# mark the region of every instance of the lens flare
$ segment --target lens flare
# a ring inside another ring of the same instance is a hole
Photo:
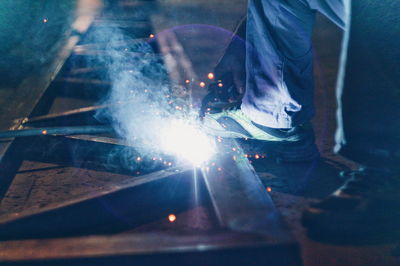
[[[163,150],[167,153],[175,155],[179,158],[189,162],[195,166],[199,166],[211,158],[215,152],[215,145],[213,138],[204,133],[196,124],[181,120],[174,120],[167,124],[162,132],[162,138],[161,143]]]

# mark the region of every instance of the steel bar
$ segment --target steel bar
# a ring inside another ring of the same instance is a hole
[[[133,265],[187,265],[189,260],[191,265],[301,265],[301,259],[298,254],[298,248],[289,244],[283,244],[274,248],[270,247],[268,239],[259,235],[231,232],[221,232],[217,233],[199,235],[193,234],[168,234],[162,233],[107,236],[96,236],[62,239],[33,240],[7,241],[0,243],[0,259],[3,263],[10,262],[29,263],[29,265],[36,261],[39,266],[43,261],[52,262],[56,265],[66,258],[70,262],[81,262],[85,265],[93,263],[97,265]]]
[[[81,68],[74,68],[70,70],[70,71],[66,73],[66,76],[70,76],[83,74],[94,73],[104,71],[108,70],[107,69],[106,67],[83,67]]]
[[[225,147],[220,147],[221,152],[215,162],[215,166],[202,170],[203,174],[208,191],[219,221],[221,226],[239,232],[255,232],[267,235],[272,239],[287,240],[285,241],[293,240],[285,227],[283,222],[268,193],[265,189],[258,177],[254,169],[239,146],[232,140],[223,140]]]
[[[111,185],[91,194],[84,194],[63,202],[55,203],[42,207],[38,206],[19,212],[0,215],[0,239],[13,239],[18,238],[52,236],[68,234],[93,232],[92,233],[117,230],[127,227],[132,227],[161,215],[168,215],[164,212],[174,212],[190,203],[191,193],[190,184],[192,179],[187,177],[193,174],[193,170],[185,166],[171,168],[140,176]],[[109,224],[104,228],[104,224]]]
[[[78,14],[73,24],[69,33],[66,33],[66,38],[60,41],[57,45],[60,49],[55,49],[53,60],[49,62],[38,71],[25,79],[21,83],[8,98],[9,100],[4,102],[0,116],[0,130],[18,129],[20,121],[16,122],[16,119],[29,116],[37,105],[52,81],[58,73],[66,60],[69,56],[73,48],[79,42],[79,36],[75,35],[77,33],[81,34],[87,31],[98,10],[99,6],[93,5],[93,7],[87,7],[85,14]],[[11,155],[9,150],[13,143],[13,138],[0,143],[0,172],[8,171],[11,167],[6,155]],[[9,186],[11,179],[7,177],[4,173],[0,181],[0,198],[2,198]]]
[[[133,101],[124,101],[122,102],[109,104],[97,105],[79,108],[57,113],[48,114],[39,116],[22,118],[20,119],[22,126],[30,126],[44,123],[49,124],[53,126],[57,126],[59,124],[65,125],[66,122],[76,125],[83,122],[86,125],[97,124],[101,124],[94,117],[97,112],[109,112],[109,108],[118,107],[131,104]]]
[[[56,80],[58,82],[73,83],[85,85],[102,86],[109,86],[113,84],[109,81],[100,80],[96,79],[92,79],[76,78],[71,78],[63,77],[65,78],[60,78]]]
[[[36,128],[22,129],[18,130],[2,131],[0,133],[0,139],[6,139],[20,137],[38,136],[43,135],[62,135],[85,134],[93,134],[106,133],[113,132],[113,128],[110,126],[70,126],[68,127],[54,127]]]
[[[202,172],[206,190],[210,198],[220,225],[227,233],[224,240],[216,235],[192,236],[191,243],[185,242],[185,236],[181,235],[175,240],[169,239],[179,247],[176,251],[181,253],[194,252],[213,250],[250,247],[263,249],[263,260],[273,263],[281,262],[287,259],[291,261],[290,265],[299,265],[298,247],[284,226],[277,211],[250,164],[233,142],[224,141],[220,154],[214,161],[214,167],[204,168]],[[6,215],[0,218],[0,231],[3,238],[23,236],[47,233],[53,236],[65,230],[65,223],[60,223],[60,219],[67,222],[68,227],[75,232],[80,228],[84,228],[85,233],[91,232],[87,227],[97,228],[99,219],[108,223],[110,229],[119,227],[112,218],[100,211],[95,202],[111,201],[114,211],[122,212],[132,219],[139,219],[141,213],[150,214],[143,210],[143,206],[149,206],[152,201],[159,202],[159,192],[172,187],[174,192],[174,198],[183,191],[189,192],[188,185],[183,185],[180,181],[189,180],[187,176],[193,172],[190,168],[177,171],[173,169],[139,177],[122,185],[116,185],[94,194],[74,199],[66,203],[56,204],[40,209],[33,209],[13,215]],[[141,236],[133,235],[129,238],[115,236],[102,239],[103,251],[96,246],[84,250],[77,249],[76,253],[69,253],[65,256],[64,250],[52,256],[47,254],[44,247],[51,244],[62,250],[64,245],[61,239],[54,242],[42,241],[37,246],[33,246],[29,240],[19,241],[7,241],[10,245],[0,246],[0,259],[2,254],[7,254],[7,246],[17,244],[29,248],[36,254],[41,254],[45,257],[55,259],[59,257],[76,258],[93,258],[110,254],[116,255],[114,241],[122,241],[120,247],[127,248],[130,239],[136,239],[137,243],[130,248],[126,249],[126,256],[132,256],[164,252],[173,253],[175,249],[169,243],[167,250],[164,242],[152,243],[152,233]],[[85,216],[96,217],[95,221],[85,218],[70,221],[66,218],[83,211]],[[37,260],[41,257],[19,255],[16,251],[12,260]],[[84,243],[92,241],[93,237],[71,238],[72,243]],[[142,185],[151,186],[143,193],[149,193],[158,197],[148,198],[143,195]],[[235,156],[240,159],[234,160],[228,151],[232,146],[236,149]],[[181,204],[191,196],[191,192],[183,197],[178,197]],[[131,205],[135,202],[134,197],[141,205]],[[165,186],[160,184],[159,180],[165,180]],[[45,226],[49,223],[53,225],[51,229]],[[167,202],[165,198],[161,197],[163,203]],[[165,178],[175,181],[169,183]],[[42,227],[37,226],[39,220]],[[145,251],[138,247],[146,247]],[[121,193],[128,196],[120,197]],[[139,190],[131,191],[134,187]],[[54,224],[58,226],[54,231]],[[93,252],[100,252],[95,256]],[[181,177],[176,178],[176,174]]]
[[[133,20],[125,20],[111,19],[113,20],[107,19],[97,19],[93,21],[93,26],[96,27],[107,27],[128,28],[135,28],[146,29],[150,28],[150,24],[151,22],[146,19],[137,21]]]
[[[139,144],[141,143],[131,142],[127,143],[126,141],[110,137],[91,135],[75,135],[59,136],[47,135],[49,136],[36,138],[34,141],[28,138],[19,139],[21,143],[23,141],[27,144],[21,146],[28,146],[23,157],[24,160],[62,165],[68,167],[78,167],[82,169],[91,169],[111,173],[122,174],[126,176],[136,176],[164,169],[172,165],[176,166],[175,157],[157,153],[143,154],[139,151],[147,150]]]
[[[70,138],[70,139],[87,141],[91,142],[98,143],[108,144],[121,146],[132,147],[134,148],[138,146],[133,146],[129,143],[126,141],[119,139],[101,136],[91,135],[68,135],[70,136],[65,136],[66,138]]]
[[[60,121],[65,122],[63,121],[68,120],[75,119],[73,120],[82,119],[82,116],[87,119],[94,116],[96,112],[108,108],[112,106],[113,105],[99,105],[86,107],[75,109],[74,109],[59,113],[55,113],[49,114],[33,117],[29,117],[22,119],[22,125],[25,125],[24,126],[38,123],[51,122],[53,126],[54,124]]]
[[[118,47],[125,48],[126,46],[130,46],[131,44],[135,44],[148,41],[150,39],[146,38],[138,38],[138,39],[119,41],[117,41],[109,42],[105,44],[99,43],[101,44],[96,43],[86,44],[81,44],[77,45],[74,47],[74,51],[89,50],[100,50],[107,49],[107,47]]]
[[[128,57],[126,58],[133,57],[147,57],[145,58],[153,57],[157,58],[161,56],[160,55],[152,53],[145,53],[128,51],[123,50],[129,48],[119,48],[122,50],[117,51],[113,51],[113,54],[104,50],[94,49],[75,49],[74,52],[74,56],[96,57],[111,57],[115,56],[116,53],[120,53],[122,57],[122,55]]]

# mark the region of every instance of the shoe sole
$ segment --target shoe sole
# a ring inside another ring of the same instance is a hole
[[[265,140],[252,138],[241,133],[232,131],[228,131],[217,121],[214,119],[206,118],[206,124],[203,128],[205,132],[211,135],[226,138],[233,138],[238,140],[245,153],[250,154],[265,154],[267,157],[276,159],[277,162],[303,162],[312,161],[320,157],[318,149],[315,144],[313,135],[306,139],[297,141],[289,141],[271,137],[271,140]]]
[[[243,133],[232,131],[227,130],[221,123],[216,120],[212,118],[204,117],[203,120],[203,130],[208,134],[213,136],[225,138],[246,139],[250,139],[260,141],[277,142],[281,143],[280,142],[284,141],[291,142],[278,137],[273,136],[269,135],[266,133],[261,133],[259,134],[264,134],[264,137],[257,138],[251,133],[242,125],[238,123],[246,132],[249,132],[247,136]],[[256,131],[262,132],[261,128]],[[295,142],[297,141],[292,141]]]

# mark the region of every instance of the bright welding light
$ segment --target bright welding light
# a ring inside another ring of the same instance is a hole
[[[195,125],[189,123],[181,120],[173,120],[166,126],[162,132],[162,146],[165,151],[189,162],[196,166],[199,166],[210,158],[215,152],[215,145],[213,139],[200,130],[200,128]]]

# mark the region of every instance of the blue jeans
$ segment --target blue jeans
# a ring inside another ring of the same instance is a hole
[[[249,0],[247,17],[246,48],[246,91],[243,98],[241,110],[256,123],[273,128],[290,128],[310,120],[315,112],[313,102],[314,89],[312,35],[316,11],[322,13],[344,30],[347,23],[347,8],[350,0]]]

